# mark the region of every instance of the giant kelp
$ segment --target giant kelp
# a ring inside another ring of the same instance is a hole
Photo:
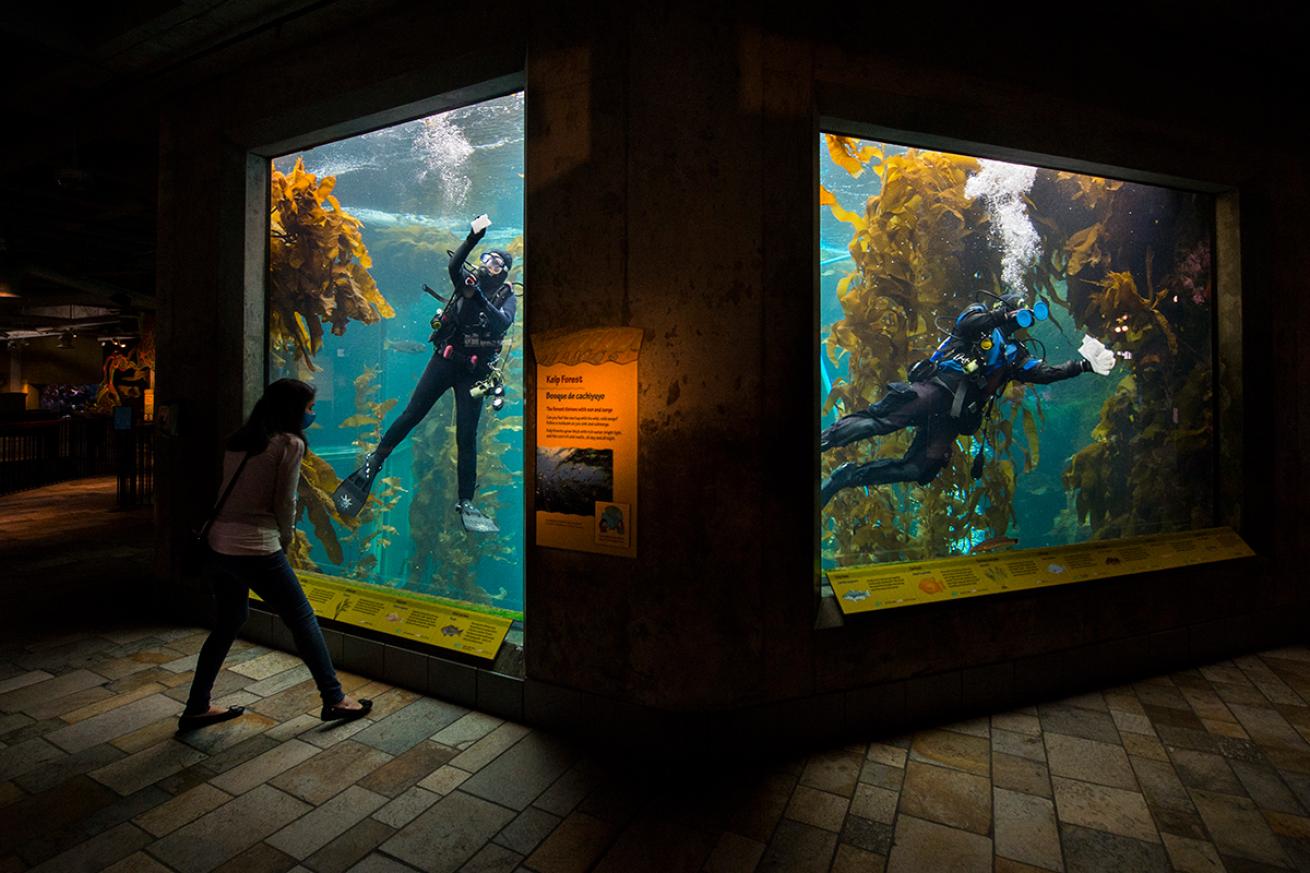
[[[323,324],[330,324],[333,335],[343,335],[350,320],[368,324],[395,314],[368,272],[373,263],[360,233],[361,222],[342,208],[333,191],[337,179],[331,175],[320,178],[304,169],[303,160],[298,157],[290,174],[271,169],[268,287],[270,348],[275,371],[291,367],[288,352],[295,350],[295,374],[310,379],[316,367],[312,360],[322,346]],[[331,563],[340,564],[344,557],[338,527],[352,534],[359,526],[360,518],[345,519],[338,514],[330,497],[340,481],[330,464],[309,450],[303,460],[298,488],[298,516],[308,518]],[[308,540],[300,531],[290,553],[295,566],[313,569]]]
[[[382,435],[382,422],[398,401],[397,397],[380,401],[375,398],[380,388],[377,382],[379,368],[366,364],[362,372],[353,380],[355,413],[341,422],[340,427],[358,429],[358,434],[352,443],[358,450],[357,463],[362,465],[365,455],[377,447]]]
[[[390,546],[389,537],[399,532],[388,520],[388,515],[406,492],[395,478],[383,478],[377,494],[372,494],[363,510],[354,517],[346,518],[337,513],[330,496],[340,482],[331,465],[313,452],[307,452],[302,466],[298,492],[299,514],[310,521],[316,538],[327,553],[329,562],[338,567],[345,562],[345,545],[353,542],[357,556],[349,576],[370,579],[378,559],[371,549],[375,542],[382,547]],[[359,428],[361,432],[355,441],[361,462],[365,453],[375,448],[380,436],[380,421],[396,403],[395,399],[377,401],[377,368],[367,367],[354,381],[356,412],[341,425]],[[294,566],[305,569],[319,569],[311,556],[311,545],[305,532],[297,531],[297,537],[289,556]]]
[[[408,571],[407,587],[471,603],[488,604],[505,596],[506,591],[488,592],[476,581],[477,564],[486,560],[513,564],[517,562],[517,547],[502,536],[466,532],[455,509],[458,497],[456,430],[453,390],[442,397],[412,435],[414,483],[409,522],[415,548]],[[504,461],[516,434],[522,431],[522,418],[494,412],[485,404],[478,431],[478,492],[475,501],[481,510],[495,519],[504,507],[503,494],[521,479],[521,471],[511,469]],[[522,354],[511,357],[506,379],[509,386],[521,384]]]
[[[882,189],[866,201],[863,215],[844,209],[830,192],[820,187],[820,203],[853,228],[849,250],[856,269],[837,284],[844,317],[832,326],[825,350],[836,368],[845,363],[848,376],[836,380],[824,404],[825,413],[835,408],[844,414],[868,407],[883,395],[886,383],[905,379],[907,365],[930,354],[943,336],[937,320],[947,324],[974,300],[977,288],[1000,291],[1001,260],[987,243],[987,214],[964,191],[966,180],[980,165],[971,157],[915,150],[886,158],[882,151],[828,136],[829,150],[849,173],[867,161],[876,161]],[[906,488],[847,489],[834,498],[824,532],[825,551],[842,564],[876,555],[882,559],[910,558],[958,551],[978,529],[1003,533],[1012,521],[1015,472],[1011,454],[1021,448],[1014,431],[1021,428],[1031,464],[1037,456],[1037,429],[1022,387],[999,398],[995,411],[975,438],[960,438],[961,448],[936,478],[911,498]],[[902,455],[913,435],[909,430],[832,451],[824,455],[824,476],[839,464]],[[986,441],[993,459],[977,483],[970,477],[971,455]]]
[[[355,578],[373,579],[378,562],[378,554],[373,547],[388,548],[392,542],[391,537],[399,533],[398,529],[391,523],[389,517],[407,490],[402,487],[398,477],[383,477],[358,516],[356,528],[349,539],[357,540],[357,557],[349,575]],[[340,424],[340,428],[355,428],[359,433],[351,443],[357,448],[356,465],[362,465],[366,455],[376,449],[382,435],[382,422],[398,401],[396,397],[380,401],[375,397],[380,389],[377,380],[380,371],[377,367],[365,365],[364,370],[353,380],[355,413]]]
[[[1112,376],[1119,380],[1115,391],[1104,403],[1089,443],[1069,459],[1062,478],[1071,503],[1060,523],[1065,532],[1104,538],[1199,527],[1213,522],[1213,405],[1210,343],[1212,286],[1210,228],[1201,195],[1068,173],[1044,172],[1031,192],[1032,206],[1049,257],[1041,266],[1039,281],[1052,290],[1063,279],[1068,295],[1062,302],[1080,328],[1132,354]]]
[[[306,451],[301,467],[301,473],[297,491],[298,503],[297,518],[307,518],[312,526],[316,537],[327,553],[329,562],[339,565],[345,557],[337,531],[337,525],[351,532],[359,526],[360,517],[346,519],[339,515],[331,498],[332,494],[341,481],[329,463],[312,451]],[[308,543],[303,546],[299,546],[293,551],[306,559],[305,563],[293,565],[307,569],[317,569],[309,559]],[[298,537],[305,535],[298,531]]]
[[[274,350],[283,353],[293,348],[301,363],[311,371],[315,368],[312,359],[322,345],[323,324],[329,324],[334,335],[342,335],[351,319],[368,324],[395,314],[368,271],[373,262],[360,234],[361,222],[343,209],[333,193],[335,176],[318,177],[306,171],[299,157],[291,172],[285,175],[273,167],[270,190],[270,237],[268,287],[270,340]]]

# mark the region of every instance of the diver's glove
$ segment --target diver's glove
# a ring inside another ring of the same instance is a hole
[[[474,297],[479,303],[494,328],[503,331],[512,323],[512,318],[503,309],[496,306],[486,295],[481,286],[476,286]]]
[[[1099,375],[1108,375],[1115,365],[1116,358],[1113,352],[1097,339],[1086,334],[1078,350],[1090,365],[1091,369]]]
[[[482,214],[473,219],[470,225],[471,232],[476,235],[482,235],[492,223],[487,214]]]

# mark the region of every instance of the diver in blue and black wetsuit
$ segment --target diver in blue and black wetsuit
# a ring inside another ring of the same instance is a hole
[[[820,451],[843,446],[864,438],[890,433],[908,426],[916,426],[915,438],[903,458],[841,464],[821,487],[821,505],[825,506],[838,491],[850,487],[906,482],[928,484],[949,462],[957,435],[976,434],[992,400],[1012,381],[1043,384],[1069,379],[1086,372],[1109,373],[1115,354],[1090,337],[1084,341],[1083,358],[1053,367],[1030,355],[1022,342],[1012,340],[1013,333],[1048,315],[1044,301],[1027,310],[1020,295],[1006,294],[991,307],[976,302],[959,314],[949,335],[931,356],[910,367],[909,382],[889,382],[887,395],[866,410],[846,415],[821,433]]]
[[[384,461],[396,447],[428,413],[436,400],[450,388],[455,388],[458,497],[456,508],[467,531],[496,532],[499,527],[473,504],[477,464],[477,428],[486,392],[491,390],[489,380],[498,359],[504,337],[516,315],[516,298],[508,276],[514,259],[506,250],[490,249],[482,255],[476,273],[465,268],[465,261],[492,221],[484,213],[472,221],[468,236],[450,257],[447,267],[455,290],[438,315],[433,318],[430,339],[436,348],[405,409],[382,437],[376,450],[366,455],[363,466],[342,482],[332,498],[339,513],[350,518],[359,512]]]

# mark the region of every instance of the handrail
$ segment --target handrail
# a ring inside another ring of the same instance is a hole
[[[0,494],[26,489],[65,480],[113,472],[114,468],[110,421],[104,417],[80,417],[59,419],[0,421]]]

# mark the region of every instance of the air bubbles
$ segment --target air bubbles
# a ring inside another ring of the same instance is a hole
[[[474,151],[463,131],[453,123],[448,112],[423,119],[413,143],[413,149],[426,167],[420,174],[420,180],[434,172],[438,174],[446,195],[458,205],[463,205],[472,184],[468,174],[461,172],[461,168]]]
[[[991,220],[991,234],[1002,248],[1002,279],[1010,287],[1020,291],[1025,290],[1024,275],[1039,254],[1040,239],[1029,217],[1024,197],[1036,178],[1036,168],[1027,166],[983,159],[979,162],[982,169],[967,181],[964,193],[970,199],[983,198]]]

